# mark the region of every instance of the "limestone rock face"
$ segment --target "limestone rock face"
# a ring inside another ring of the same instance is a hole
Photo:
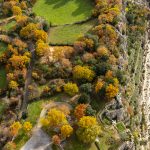
[[[133,142],[132,142],[126,141],[128,142],[125,142],[120,146],[118,150],[135,150],[135,146]]]
[[[51,142],[49,137],[42,129],[38,128],[37,127],[36,132],[35,130],[32,136],[29,140],[21,149],[22,150],[52,150],[50,142]]]
[[[123,105],[121,100],[121,96],[118,95],[115,100],[114,100],[107,105],[106,106],[104,110],[101,114],[101,118],[105,117],[111,121],[115,121],[119,122],[121,121],[124,122],[127,126],[130,122],[130,118],[125,107]]]

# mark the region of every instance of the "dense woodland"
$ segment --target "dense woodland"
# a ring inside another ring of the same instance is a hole
[[[116,150],[118,149],[123,150],[123,144],[128,141],[126,145],[127,150],[133,150],[144,141],[140,142],[141,133],[147,128],[145,120],[143,108],[140,111],[139,104],[139,96],[141,92],[142,73],[142,66],[146,33],[148,26],[149,5],[146,1],[140,3],[128,0],[27,0],[0,0],[0,149],[5,150],[28,150],[41,147],[41,150],[51,149],[78,150]],[[40,140],[36,142],[35,134],[39,134]],[[35,141],[30,146],[28,143],[31,139]],[[47,145],[44,149],[45,143],[44,138],[48,140]],[[41,141],[41,145],[36,147],[39,141]]]

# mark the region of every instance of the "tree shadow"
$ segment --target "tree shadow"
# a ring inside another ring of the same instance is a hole
[[[71,0],[45,0],[45,3],[48,5],[54,5],[53,8],[56,9],[57,9],[63,6],[68,2]]]
[[[88,5],[93,5],[94,7],[94,2],[91,0],[92,1],[90,2],[90,0],[84,0],[85,2],[84,3],[82,2],[80,1],[82,0],[45,0],[45,3],[48,5],[53,5],[53,8],[56,9],[57,9],[64,6],[64,5],[70,1],[75,1],[76,4],[77,2],[78,8],[71,13],[73,17],[74,15],[74,17],[82,14],[85,16],[88,16],[90,10],[89,10],[84,6],[86,5],[87,7],[87,4],[85,3],[89,3],[91,4]]]
[[[78,7],[73,13],[72,11],[72,16],[77,16],[83,14],[81,15],[88,16],[89,15],[89,11],[92,11],[88,9],[84,6],[86,5],[87,6],[86,2],[87,4],[88,2],[90,6],[91,4],[94,8],[94,2],[91,0],[83,0],[85,1],[83,5],[83,2],[82,4],[80,0],[75,0],[76,4],[77,2]],[[91,1],[91,2],[90,3],[90,1]]]

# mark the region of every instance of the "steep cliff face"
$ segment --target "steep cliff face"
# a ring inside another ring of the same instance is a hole
[[[122,40],[121,45],[123,50],[122,55],[122,59],[120,59],[121,64],[121,68],[125,70],[127,84],[126,84],[124,89],[121,90],[121,95],[117,97],[115,102],[112,102],[106,106],[104,111],[101,114],[101,120],[105,117],[113,122],[116,128],[121,121],[126,128],[123,137],[127,136],[129,138],[121,138],[122,143],[118,149],[122,150],[127,149],[132,150],[136,149],[139,150],[143,149],[144,150],[150,150],[149,139],[149,129],[150,123],[149,119],[150,101],[150,86],[149,88],[150,82],[150,49],[149,40],[148,36],[150,33],[147,32],[148,26],[149,28],[148,20],[149,4],[143,0],[136,1],[132,0],[133,1],[123,1],[125,10],[126,11],[122,12],[123,23],[126,24],[126,33],[119,32],[122,34]],[[121,132],[120,137],[123,136]]]
[[[148,34],[147,30],[149,26],[147,17],[140,17],[143,23],[139,23],[135,20],[138,15],[139,17],[141,12],[143,11],[139,9],[147,9],[149,12],[149,5],[147,1],[141,0],[137,1],[130,1],[129,7],[132,7],[133,12],[131,11],[127,12],[128,26],[128,69],[129,77],[130,77],[128,86],[127,91],[127,99],[130,105],[133,109],[134,110],[134,114],[131,118],[130,131],[131,129],[134,138],[134,142],[136,146],[136,149],[142,150],[140,149],[146,150],[150,149],[149,142],[149,112],[148,114],[149,108],[149,97],[150,99],[149,90],[149,74],[150,76],[149,60],[150,56],[149,55],[149,43]],[[137,31],[135,29],[132,33],[130,29],[134,29],[132,27],[139,28]],[[136,9],[137,11],[139,13],[136,13]],[[132,18],[130,18],[132,13]],[[135,18],[133,17],[135,14]]]

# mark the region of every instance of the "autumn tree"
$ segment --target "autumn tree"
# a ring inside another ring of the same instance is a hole
[[[118,86],[115,86],[111,84],[109,84],[106,88],[106,97],[111,100],[113,98],[118,94],[119,90]]]
[[[8,85],[10,89],[15,90],[17,89],[19,85],[18,84],[17,82],[12,80],[12,81],[9,82],[9,85]]]
[[[30,23],[24,27],[20,30],[20,36],[24,38],[34,38],[34,31],[37,30],[37,24],[31,23]]]
[[[52,109],[48,112],[47,118],[49,122],[49,126],[52,127],[56,127],[61,126],[65,124],[67,124],[67,120],[65,114],[59,110],[58,110],[54,108]]]
[[[76,79],[85,79],[89,81],[92,81],[95,75],[94,71],[90,69],[88,68],[90,67],[84,66],[78,66],[80,65],[76,66],[73,68],[73,77]]]
[[[48,37],[47,33],[43,30],[35,30],[34,33],[34,37],[36,41],[38,40],[42,40],[42,41],[46,42]]]
[[[81,118],[84,116],[85,116],[85,112],[88,105],[86,104],[80,104],[76,106],[74,112],[75,117],[79,120]]]
[[[19,131],[22,127],[21,123],[17,121],[18,122],[14,122],[10,127],[10,132],[12,136],[16,136],[17,135]]]
[[[70,83],[65,84],[64,87],[64,91],[71,96],[75,95],[76,94],[79,92],[78,86],[74,83],[68,82]]]
[[[17,55],[13,55],[10,59],[9,57],[9,61],[12,66],[12,67],[17,68],[23,68],[29,63],[30,59],[29,57],[25,56]]]
[[[17,21],[17,25],[24,26],[27,24],[29,18],[27,17],[29,16],[20,15],[18,16],[16,16],[15,20]]]
[[[44,43],[44,41],[40,40],[39,39],[36,43],[36,53],[38,56],[42,56],[47,53],[49,48],[48,44]]]
[[[20,7],[18,6],[13,6],[12,9],[13,15],[22,15],[22,11]]]
[[[60,145],[61,141],[60,137],[58,135],[54,135],[52,138],[52,142],[56,145]]]
[[[94,142],[97,136],[101,133],[101,129],[97,122],[95,117],[89,116],[85,116],[81,118],[78,123],[79,128],[78,128],[77,132],[76,132],[79,139],[80,140],[84,143],[90,143]]]
[[[104,46],[102,46],[97,49],[98,56],[108,56],[109,52],[107,48]]]
[[[73,128],[68,124],[64,125],[61,127],[61,133],[62,137],[66,138],[70,137],[73,132]]]

